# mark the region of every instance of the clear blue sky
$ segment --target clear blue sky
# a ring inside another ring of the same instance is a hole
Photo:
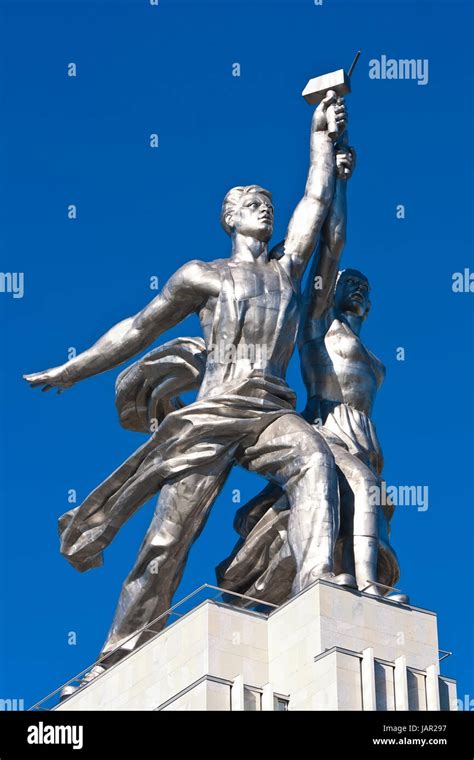
[[[451,292],[452,273],[473,265],[471,184],[472,86],[471,5],[458,2],[346,2],[327,0],[319,7],[309,0],[237,2],[166,2],[150,8],[147,0],[77,2],[2,2],[0,6],[0,247],[2,272],[25,272],[25,294],[21,300],[0,292],[1,329],[1,470],[0,697],[34,702],[94,660],[108,631],[122,582],[131,567],[154,508],[151,501],[127,524],[106,553],[104,568],[79,575],[58,553],[57,517],[68,508],[67,491],[76,488],[79,502],[141,443],[144,437],[119,428],[113,401],[116,371],[91,379],[60,396],[32,391],[20,376],[65,362],[71,345],[82,351],[117,320],[137,312],[153,296],[148,281],[155,274],[162,282],[187,259],[226,257],[230,243],[217,222],[222,196],[234,184],[258,183],[273,190],[276,209],[275,241],[280,239],[305,183],[311,110],[299,95],[309,76],[349,65],[357,47],[363,50],[349,99],[351,141],[358,151],[358,166],[349,190],[349,231],[344,263],[364,270],[372,283],[372,313],[363,331],[367,344],[387,365],[387,378],[376,405],[375,419],[386,457],[385,477],[390,484],[429,485],[429,509],[399,508],[393,520],[393,540],[403,569],[400,584],[416,605],[438,611],[440,647],[455,651],[443,671],[459,680],[459,695],[474,694],[472,643],[473,525],[473,294]],[[243,504],[264,482],[236,468],[193,550],[176,600],[204,582],[215,583],[214,568],[234,544],[232,489],[240,488]],[[369,60],[381,57],[429,59],[429,83],[369,79]],[[288,373],[302,409],[305,399],[296,355]],[[191,319],[165,336],[198,335],[197,319]],[[147,142],[151,132],[159,133],[160,147],[153,151]],[[66,208],[77,203],[78,220],[67,220]],[[396,204],[406,205],[406,219],[396,220]],[[65,76],[69,62],[77,63],[77,78]],[[77,646],[67,645],[68,631],[77,632]],[[396,348],[405,347],[405,362],[396,361]],[[234,62],[241,63],[241,78],[231,76]]]

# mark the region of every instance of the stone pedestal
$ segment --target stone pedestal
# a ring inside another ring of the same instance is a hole
[[[440,676],[436,616],[433,612],[376,598],[323,581],[318,582],[268,615],[213,601],[205,601],[56,708],[60,710],[427,710],[455,709],[456,689],[454,680]]]

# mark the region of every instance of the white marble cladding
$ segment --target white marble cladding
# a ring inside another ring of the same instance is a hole
[[[414,710],[445,709],[455,702],[455,685],[452,680],[439,678],[437,626],[435,613],[405,605],[401,605],[320,581],[267,616],[212,601],[204,602],[57,708],[61,710],[283,710]]]

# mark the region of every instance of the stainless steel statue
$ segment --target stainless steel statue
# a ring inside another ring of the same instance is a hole
[[[331,578],[334,573],[334,549],[339,527],[338,481],[334,458],[322,435],[295,411],[295,396],[285,381],[285,372],[295,344],[300,318],[300,284],[333,198],[336,180],[335,141],[346,129],[346,112],[344,102],[331,90],[315,111],[312,122],[309,171],[304,196],[296,208],[283,243],[269,250],[273,226],[273,207],[270,193],[257,185],[230,189],[222,205],[221,223],[232,240],[231,258],[209,262],[191,261],[172,276],[161,293],[142,312],[114,326],[95,345],[62,366],[24,377],[34,386],[64,389],[95,374],[114,368],[143,350],[165,331],[195,311],[199,314],[207,349],[206,367],[196,403],[168,413],[150,439],[80,505],[60,519],[62,553],[81,571],[101,563],[101,553],[126,519],[152,495],[161,489],[156,512],[133,569],[124,584],[111,630],[102,652],[109,666],[144,640],[140,635],[120,648],[129,635],[168,609],[180,578],[190,546],[203,527],[209,509],[234,462],[263,475],[283,488],[291,505],[287,539],[297,565],[292,590],[296,593],[318,578]],[[347,150],[338,161],[350,170],[353,155]],[[328,133],[328,114],[337,131],[331,138]]]
[[[360,272],[350,268],[338,273],[338,267],[345,241],[346,219],[346,182],[338,178],[329,214],[322,229],[320,246],[314,261],[304,297],[303,316],[298,339],[302,373],[309,399],[303,415],[325,439],[334,456],[339,478],[340,504],[340,526],[335,555],[335,571],[354,575],[359,589],[374,595],[385,595],[398,580],[399,570],[396,555],[389,541],[389,526],[394,506],[381,503],[382,451],[370,416],[375,398],[385,374],[384,365],[362,344],[359,334],[370,308],[368,279]],[[293,557],[286,536],[290,513],[287,497],[278,486],[271,484],[254,499],[238,511],[235,524],[241,538],[230,557],[217,568],[219,586],[277,603],[281,603],[290,596],[295,569]],[[407,595],[394,593],[390,597],[393,601],[407,602]]]
[[[360,273],[346,269],[335,286],[346,224],[346,184],[352,173],[355,155],[346,140],[347,113],[343,99],[330,89],[312,116],[310,166],[304,195],[293,213],[284,242],[270,248],[274,211],[270,192],[257,185],[234,187],[224,197],[220,221],[232,240],[231,257],[208,262],[193,260],[177,271],[156,298],[138,314],[115,325],[89,349],[63,365],[24,377],[31,385],[62,389],[130,360],[193,312],[198,314],[205,338],[178,338],[151,351],[118,375],[115,400],[122,425],[133,430],[152,431],[151,437],[77,507],[59,519],[62,554],[81,572],[102,564],[102,553],[128,518],[155,493],[160,492],[157,508],[134,565],[123,586],[115,615],[97,667],[84,679],[85,683],[154,635],[150,631],[132,635],[170,608],[191,545],[198,536],[232,466],[236,463],[269,479],[269,488],[239,512],[237,523],[242,538],[231,557],[218,569],[223,588],[251,589],[257,598],[283,600],[320,578],[359,588],[368,585],[371,593],[384,593],[397,578],[398,566],[388,541],[389,508],[384,512],[370,504],[369,487],[380,482],[381,453],[370,417],[373,400],[383,375],[383,365],[363,346],[358,334],[368,310],[368,283]],[[295,395],[284,379],[299,332],[304,380],[310,397],[304,416],[295,412]],[[315,259],[304,299],[301,294],[301,279],[316,248]],[[198,387],[197,401],[185,406],[177,396],[179,392]],[[164,616],[154,630],[166,624]]]

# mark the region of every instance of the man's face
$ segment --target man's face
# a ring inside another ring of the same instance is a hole
[[[233,213],[232,225],[237,233],[255,238],[263,242],[268,242],[272,236],[274,213],[272,202],[265,194],[256,192],[250,192],[242,195]]]
[[[369,293],[370,291],[369,284],[366,278],[350,272],[341,274],[338,282],[335,295],[335,306],[339,311],[352,313],[360,317],[365,317],[370,305]]]

